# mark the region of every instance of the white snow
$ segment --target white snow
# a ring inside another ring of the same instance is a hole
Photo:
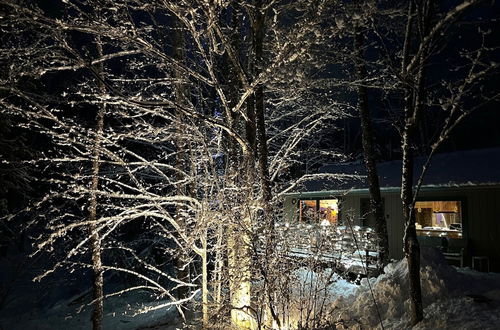
[[[297,276],[298,282],[302,287],[302,294],[308,296],[312,296],[311,293],[319,288],[324,292],[324,296],[327,302],[332,302],[341,297],[345,298],[351,296],[356,290],[358,286],[346,280],[337,274],[336,274],[334,270],[327,268],[320,272],[316,272],[304,267],[302,267],[295,272],[295,276]]]
[[[474,272],[469,269],[458,269],[447,264],[439,251],[432,249],[422,249],[421,279],[424,308],[424,320],[414,327],[416,329],[498,329],[500,325],[500,274]],[[347,327],[380,328],[380,317],[385,329],[403,329],[410,328],[408,314],[410,306],[408,288],[408,271],[405,259],[390,264],[384,269],[385,273],[377,278],[371,278],[370,283],[380,314],[379,319],[367,279],[363,279],[359,288],[351,295],[347,297],[341,297],[332,303],[335,318],[338,328]]]
[[[23,309],[23,301],[19,302],[0,313],[0,329],[19,330],[33,329],[40,330],[52,330],[65,329],[84,330],[91,328],[91,306],[85,306],[82,310],[80,304],[65,300],[50,306],[33,306]],[[116,330],[150,329],[156,326],[161,326],[161,329],[174,329],[182,327],[175,307],[166,308],[155,310],[141,314],[136,313],[141,309],[155,306],[166,302],[160,300],[152,301],[148,293],[139,291],[133,291],[119,296],[115,296],[105,299],[104,306],[103,329]],[[29,305],[26,301],[24,304]]]
[[[21,253],[13,253],[8,257],[0,258],[0,330],[76,330],[91,329],[91,307],[87,304],[92,300],[89,288],[90,283],[82,276],[74,274],[69,275],[65,272],[57,272],[45,278],[40,282],[33,282],[33,278],[41,272],[41,268],[45,261],[44,257],[29,258]],[[152,309],[156,306],[167,303],[167,300],[157,300],[146,290],[139,289],[106,298],[104,304],[103,328],[107,330],[121,330],[144,329],[160,325],[162,329],[174,329],[182,326],[175,307],[169,307],[138,314],[141,309]],[[121,291],[123,284],[113,284],[106,284],[105,289],[114,292]]]
[[[347,281],[330,269],[314,271],[305,267],[295,270],[288,281],[288,286],[291,290],[289,298],[281,302],[287,305],[280,307],[290,315],[290,321],[295,322],[303,319],[304,313],[321,310],[334,321],[337,328],[373,329],[380,328],[380,322],[370,289],[371,285],[381,317],[385,329],[409,329],[408,310],[409,312],[408,275],[406,260],[400,260],[390,264],[384,269],[385,273],[376,278],[363,279],[359,286]],[[422,257],[421,278],[425,319],[412,329],[500,329],[500,273],[480,273],[467,268],[456,268],[447,264],[440,252],[434,249],[422,248]],[[79,303],[70,303],[75,298],[67,298],[50,305],[36,304],[20,296],[0,310],[0,329],[37,329],[41,330],[56,329],[90,329],[90,307],[85,308],[78,314]],[[135,315],[138,310],[148,305],[152,307],[166,302],[153,300],[148,293],[141,291],[135,291],[106,299],[105,306],[104,329],[170,329],[183,328],[173,307]]]

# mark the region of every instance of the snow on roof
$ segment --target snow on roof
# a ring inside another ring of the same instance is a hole
[[[493,185],[500,184],[500,148],[488,148],[490,149],[471,150],[434,154],[423,182],[423,187],[452,187],[486,185]],[[330,191],[353,189],[368,189],[364,163],[358,162],[356,163],[342,163],[323,166],[318,172],[330,174],[324,178],[317,178],[305,182],[295,191],[299,192]],[[401,160],[378,163],[377,166],[381,188],[399,188],[401,184]],[[415,157],[414,164],[414,183],[416,183],[427,157]],[[342,177],[337,179],[331,174],[338,174]]]

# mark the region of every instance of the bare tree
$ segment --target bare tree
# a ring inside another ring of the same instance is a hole
[[[417,323],[423,319],[423,310],[420,283],[420,253],[415,226],[414,205],[428,165],[433,154],[439,146],[450,133],[452,128],[471,112],[464,109],[458,104],[470,91],[465,92],[466,87],[477,86],[478,78],[497,70],[496,65],[484,67],[476,62],[480,58],[487,57],[488,49],[481,45],[470,53],[478,56],[467,65],[465,82],[459,84],[458,89],[449,89],[451,96],[456,107],[463,110],[453,110],[448,112],[443,123],[439,128],[436,142],[432,146],[427,163],[419,177],[416,191],[413,179],[414,171],[413,160],[416,141],[416,131],[419,127],[420,119],[426,107],[430,104],[429,99],[431,95],[427,86],[426,70],[432,55],[436,52],[437,43],[443,40],[442,36],[446,30],[450,30],[461,16],[480,1],[468,1],[460,4],[446,12],[437,20],[432,20],[435,15],[433,11],[435,6],[430,0],[416,3],[410,2],[408,7],[407,24],[401,70],[402,84],[406,86],[405,91],[404,126],[402,130],[402,149],[403,153],[401,197],[403,202],[403,211],[405,223],[404,248],[405,254],[408,264],[410,280],[411,318],[413,324]],[[478,104],[483,104],[499,96],[494,94],[483,98]],[[465,58],[470,58],[470,54],[465,53]],[[419,36],[413,40],[415,34]]]
[[[381,196],[378,172],[376,167],[375,140],[372,121],[370,113],[368,98],[368,90],[365,84],[367,77],[367,72],[364,53],[364,34],[361,27],[357,27],[355,33],[354,49],[356,53],[356,74],[359,81],[358,92],[358,108],[361,125],[363,153],[367,176],[367,181],[369,185],[371,208],[375,218],[375,228],[378,236],[379,244],[379,256],[382,267],[389,262],[389,250],[387,226],[384,212],[383,201]]]
[[[306,105],[312,92],[307,80],[297,81],[301,93],[294,92],[277,79],[295,74],[296,58],[309,56],[300,41],[307,41],[308,33],[320,29],[319,22],[298,20],[291,25],[281,26],[282,19],[293,6],[285,2],[169,2],[148,4],[103,2],[90,9],[77,1],[68,1],[48,13],[35,5],[25,6],[14,1],[1,4],[7,9],[6,24],[12,40],[11,49],[2,55],[14,64],[0,86],[8,96],[1,101],[4,108],[17,115],[25,126],[50,138],[53,146],[43,157],[28,161],[37,166],[43,165],[50,174],[46,178],[52,190],[29,210],[38,212],[46,230],[37,242],[39,251],[62,247],[65,253],[38,280],[60,268],[81,269],[94,268],[97,274],[95,328],[99,328],[102,311],[102,287],[108,273],[134,277],[134,284],[109,295],[146,289],[165,300],[154,309],[175,305],[182,317],[187,306],[201,290],[205,326],[210,320],[208,304],[215,302],[222,316],[226,307],[233,311],[234,322],[249,328],[256,316],[252,294],[252,281],[263,276],[252,273],[254,258],[258,258],[263,271],[273,266],[253,249],[256,238],[272,230],[276,212],[267,205],[276,205],[271,188],[276,182],[282,190],[292,178],[286,173],[289,159],[300,161],[298,149],[302,142],[313,137],[323,120],[336,118],[337,113],[324,104],[316,103],[314,111],[308,113]],[[27,78],[36,84],[68,76],[63,86],[29,90],[22,82]],[[268,280],[264,306],[276,306],[276,296],[272,294],[277,275],[266,272]],[[282,98],[282,104],[273,104],[282,94],[294,95],[292,99]],[[224,76],[221,64],[230,67],[233,75]],[[97,40],[98,52],[89,46],[87,40]],[[289,113],[291,103],[302,105],[295,113]],[[89,217],[80,210],[90,200]],[[247,49],[254,49],[255,58],[244,57]],[[214,254],[216,268],[210,273],[209,263]],[[96,122],[87,118],[97,116],[97,130],[89,136]],[[233,21],[227,19],[227,12],[235,12]],[[266,29],[266,22],[272,22],[274,30]],[[33,42],[24,47],[28,34]],[[262,209],[268,221],[261,223]],[[249,25],[254,38],[247,38]],[[97,256],[100,250],[101,260],[86,257]],[[217,279],[212,287],[208,278]],[[233,26],[243,32],[234,34]],[[181,255],[184,262],[174,263]],[[192,276],[183,276],[188,269]],[[177,33],[180,38],[169,38]]]
[[[92,318],[93,329],[102,329],[103,307],[103,273],[101,253],[101,241],[100,234],[96,227],[97,213],[97,195],[99,183],[100,158],[101,150],[101,142],[104,129],[104,117],[106,109],[106,103],[100,105],[97,114],[92,166],[92,180],[90,190],[89,219],[89,230],[92,258],[92,269],[94,274],[93,285],[93,292],[94,306]],[[99,64],[96,70],[98,75],[98,82],[100,91],[105,93],[105,87],[103,83],[103,78],[104,68],[102,64]],[[96,43],[98,57],[102,57],[103,53],[102,46],[98,37]]]

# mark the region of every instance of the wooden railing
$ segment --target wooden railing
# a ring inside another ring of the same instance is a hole
[[[283,257],[296,258],[312,258],[318,262],[326,263],[330,266],[339,268],[341,271],[363,274],[375,272],[379,267],[377,236],[371,228],[355,226],[317,225],[294,223],[280,223],[276,225],[276,235],[278,251]]]

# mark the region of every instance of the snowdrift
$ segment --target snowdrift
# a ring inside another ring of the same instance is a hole
[[[413,329],[500,329],[500,274],[486,273],[481,273],[465,269],[457,269],[447,264],[439,250],[422,248],[421,279],[425,319]],[[409,328],[409,320],[407,316],[410,306],[408,287],[408,271],[405,259],[390,264],[384,269],[385,273],[377,278],[363,279],[360,286],[353,294],[346,297],[339,297],[332,305],[335,321],[339,328],[380,328],[381,318],[385,329],[402,329]],[[373,295],[377,303],[375,305]]]

